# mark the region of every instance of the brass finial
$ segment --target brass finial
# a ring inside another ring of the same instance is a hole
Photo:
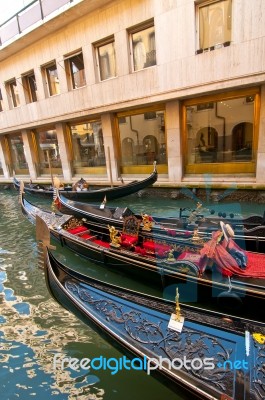
[[[175,296],[176,303],[175,318],[176,321],[179,322],[180,322],[181,318],[181,312],[179,302],[179,295],[178,288],[176,288],[176,298]]]

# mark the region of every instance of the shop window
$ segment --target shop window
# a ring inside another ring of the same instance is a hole
[[[7,92],[9,96],[10,102],[9,100],[9,104],[11,108],[15,108],[20,106],[20,100],[18,90],[17,83],[16,79],[12,79],[14,80],[9,81],[6,85]]]
[[[129,31],[130,39],[131,51],[132,57],[133,71],[137,71],[148,67],[156,65],[156,53],[155,34],[155,30],[154,26],[153,21],[140,26]]]
[[[12,168],[16,175],[20,175],[29,174],[29,170],[25,155],[22,134],[17,134],[15,135],[8,135],[7,137],[10,151]]]
[[[107,40],[94,45],[95,50],[96,54],[96,61],[98,69],[99,79],[102,81],[116,76],[116,68],[115,49],[115,45],[114,38],[111,38]]]
[[[165,131],[164,122],[164,111],[147,111],[144,113],[122,116],[118,115],[120,144],[121,148],[121,163],[122,173],[142,171],[150,171],[151,170],[145,167],[151,164],[155,161],[160,165],[167,164]],[[124,118],[121,123],[121,118]],[[151,118],[146,118],[148,116]]]
[[[199,34],[198,41],[199,43],[198,48],[202,50],[212,50],[219,47],[229,45],[231,41],[231,25],[232,23],[231,0],[220,0],[216,1],[211,1],[203,2],[197,5],[198,28],[197,31]]]
[[[257,118],[258,97],[258,93],[251,94],[252,102],[246,103],[246,96],[238,94],[238,96],[228,94],[223,97],[219,95],[217,100],[212,99],[206,102],[201,99],[188,100],[184,102],[185,138],[186,172],[198,173],[207,172],[219,173],[230,172],[253,172],[255,163],[255,152],[252,150],[255,142],[255,118]],[[205,106],[211,104],[211,107]],[[211,166],[209,170],[209,163]]]
[[[48,87],[48,96],[53,96],[59,94],[60,94],[60,90],[59,81],[58,72],[57,68],[56,63],[53,63],[48,66],[44,67],[43,72],[44,70],[45,77]]]
[[[102,127],[100,121],[96,121],[92,122],[87,122],[80,124],[69,124],[69,127],[71,138],[73,152],[72,156],[73,162],[73,166],[74,174],[89,173],[93,173],[97,174],[106,173],[106,163]]]
[[[26,101],[27,103],[36,102],[37,100],[37,88],[35,76],[34,72],[32,72],[22,77],[22,83],[24,88]]]
[[[77,89],[86,85],[86,81],[84,63],[82,51],[73,55],[69,56],[65,58],[66,71],[70,72],[69,73],[69,75],[68,84],[69,90],[76,89]]]
[[[38,150],[38,175],[49,175],[55,173],[62,174],[62,167],[57,137],[56,130],[52,129],[47,130],[39,130],[35,132],[36,137],[36,141]]]

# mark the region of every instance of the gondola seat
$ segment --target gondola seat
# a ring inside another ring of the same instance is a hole
[[[82,225],[80,226],[76,226],[78,227],[71,228],[67,230],[68,232],[75,235],[79,234],[88,230],[87,227],[86,227]]]
[[[159,257],[166,257],[171,249],[171,246],[166,244],[159,243],[152,241],[148,241],[148,240],[143,243],[143,246],[147,253],[156,255]]]
[[[120,238],[121,238],[121,245],[130,249],[134,247],[138,242],[138,236],[139,232],[140,222],[134,215],[130,215],[124,219],[123,228]]]

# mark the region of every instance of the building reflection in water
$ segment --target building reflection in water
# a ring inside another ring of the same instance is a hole
[[[68,394],[67,399],[103,399],[104,390],[94,386],[99,381],[98,377],[85,371],[75,371],[68,369],[61,370],[59,359],[69,356],[67,346],[71,343],[84,343],[91,342],[90,331],[88,327],[83,333],[79,322],[74,315],[65,310],[58,304],[51,299],[46,299],[42,294],[35,294],[28,298],[18,295],[11,289],[7,287],[8,278],[7,274],[12,265],[10,257],[14,253],[0,249],[0,365],[4,375],[14,374],[16,382],[13,394],[20,397],[21,391],[30,395],[36,395],[36,385],[44,391],[49,392],[53,395]],[[25,271],[21,271],[17,278],[25,282],[27,287],[31,288]],[[54,355],[59,353],[57,368],[53,369],[53,361]],[[44,279],[43,272],[39,270],[39,275]],[[40,379],[43,375],[44,380]]]

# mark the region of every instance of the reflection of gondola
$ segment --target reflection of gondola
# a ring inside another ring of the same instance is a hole
[[[169,328],[169,321],[177,308],[175,303],[138,293],[84,276],[61,264],[47,249],[49,245],[49,232],[44,233],[46,228],[38,224],[43,222],[40,218],[37,224],[37,240],[43,239],[44,245],[44,260],[46,283],[52,296],[63,306],[73,312],[86,321],[93,324],[100,332],[106,334],[128,350],[136,358],[130,359],[126,358],[126,369],[137,361],[138,368],[153,373],[154,369],[176,387],[180,386],[190,391],[192,398],[209,399],[253,399],[264,398],[264,369],[262,363],[264,348],[265,329],[264,324],[253,321],[227,316],[200,309],[196,309],[186,306],[181,306],[181,312],[184,322],[181,332]],[[119,359],[119,367],[123,369],[123,365]]]
[[[152,237],[151,232],[139,231],[139,222],[135,216],[129,216],[124,219],[123,228],[120,232],[113,227],[66,215],[52,213],[44,211],[28,202],[22,197],[22,210],[25,215],[34,222],[37,215],[41,216],[48,224],[51,234],[60,244],[98,264],[107,266],[117,270],[163,287],[181,281],[184,292],[198,291],[198,300],[214,301],[218,300],[220,304],[231,308],[249,307],[254,312],[263,314],[265,295],[265,255],[259,253],[243,252],[230,242],[229,255],[219,242],[220,231],[216,231],[212,239],[205,243],[200,243],[200,237],[194,235],[190,237],[177,236],[166,241],[163,235]],[[231,259],[230,250],[238,258],[246,256],[245,265],[238,266],[235,262],[230,265]],[[222,261],[227,259],[227,264]],[[214,243],[216,237],[219,240]]]
[[[84,186],[84,179],[80,180],[79,184],[75,186],[77,190],[72,190],[72,186],[65,190],[59,190],[65,197],[82,201],[102,201],[106,195],[107,200],[111,200],[115,199],[135,193],[155,183],[157,179],[156,165],[151,175],[147,178],[143,180],[139,181],[135,181],[127,184],[115,187],[111,187],[99,189],[94,190],[87,188],[87,182]],[[53,195],[53,187],[46,187],[42,185],[36,185],[26,184],[24,187],[25,192],[27,193],[50,196],[51,198]],[[19,189],[20,183],[15,177],[13,181],[15,188]]]

